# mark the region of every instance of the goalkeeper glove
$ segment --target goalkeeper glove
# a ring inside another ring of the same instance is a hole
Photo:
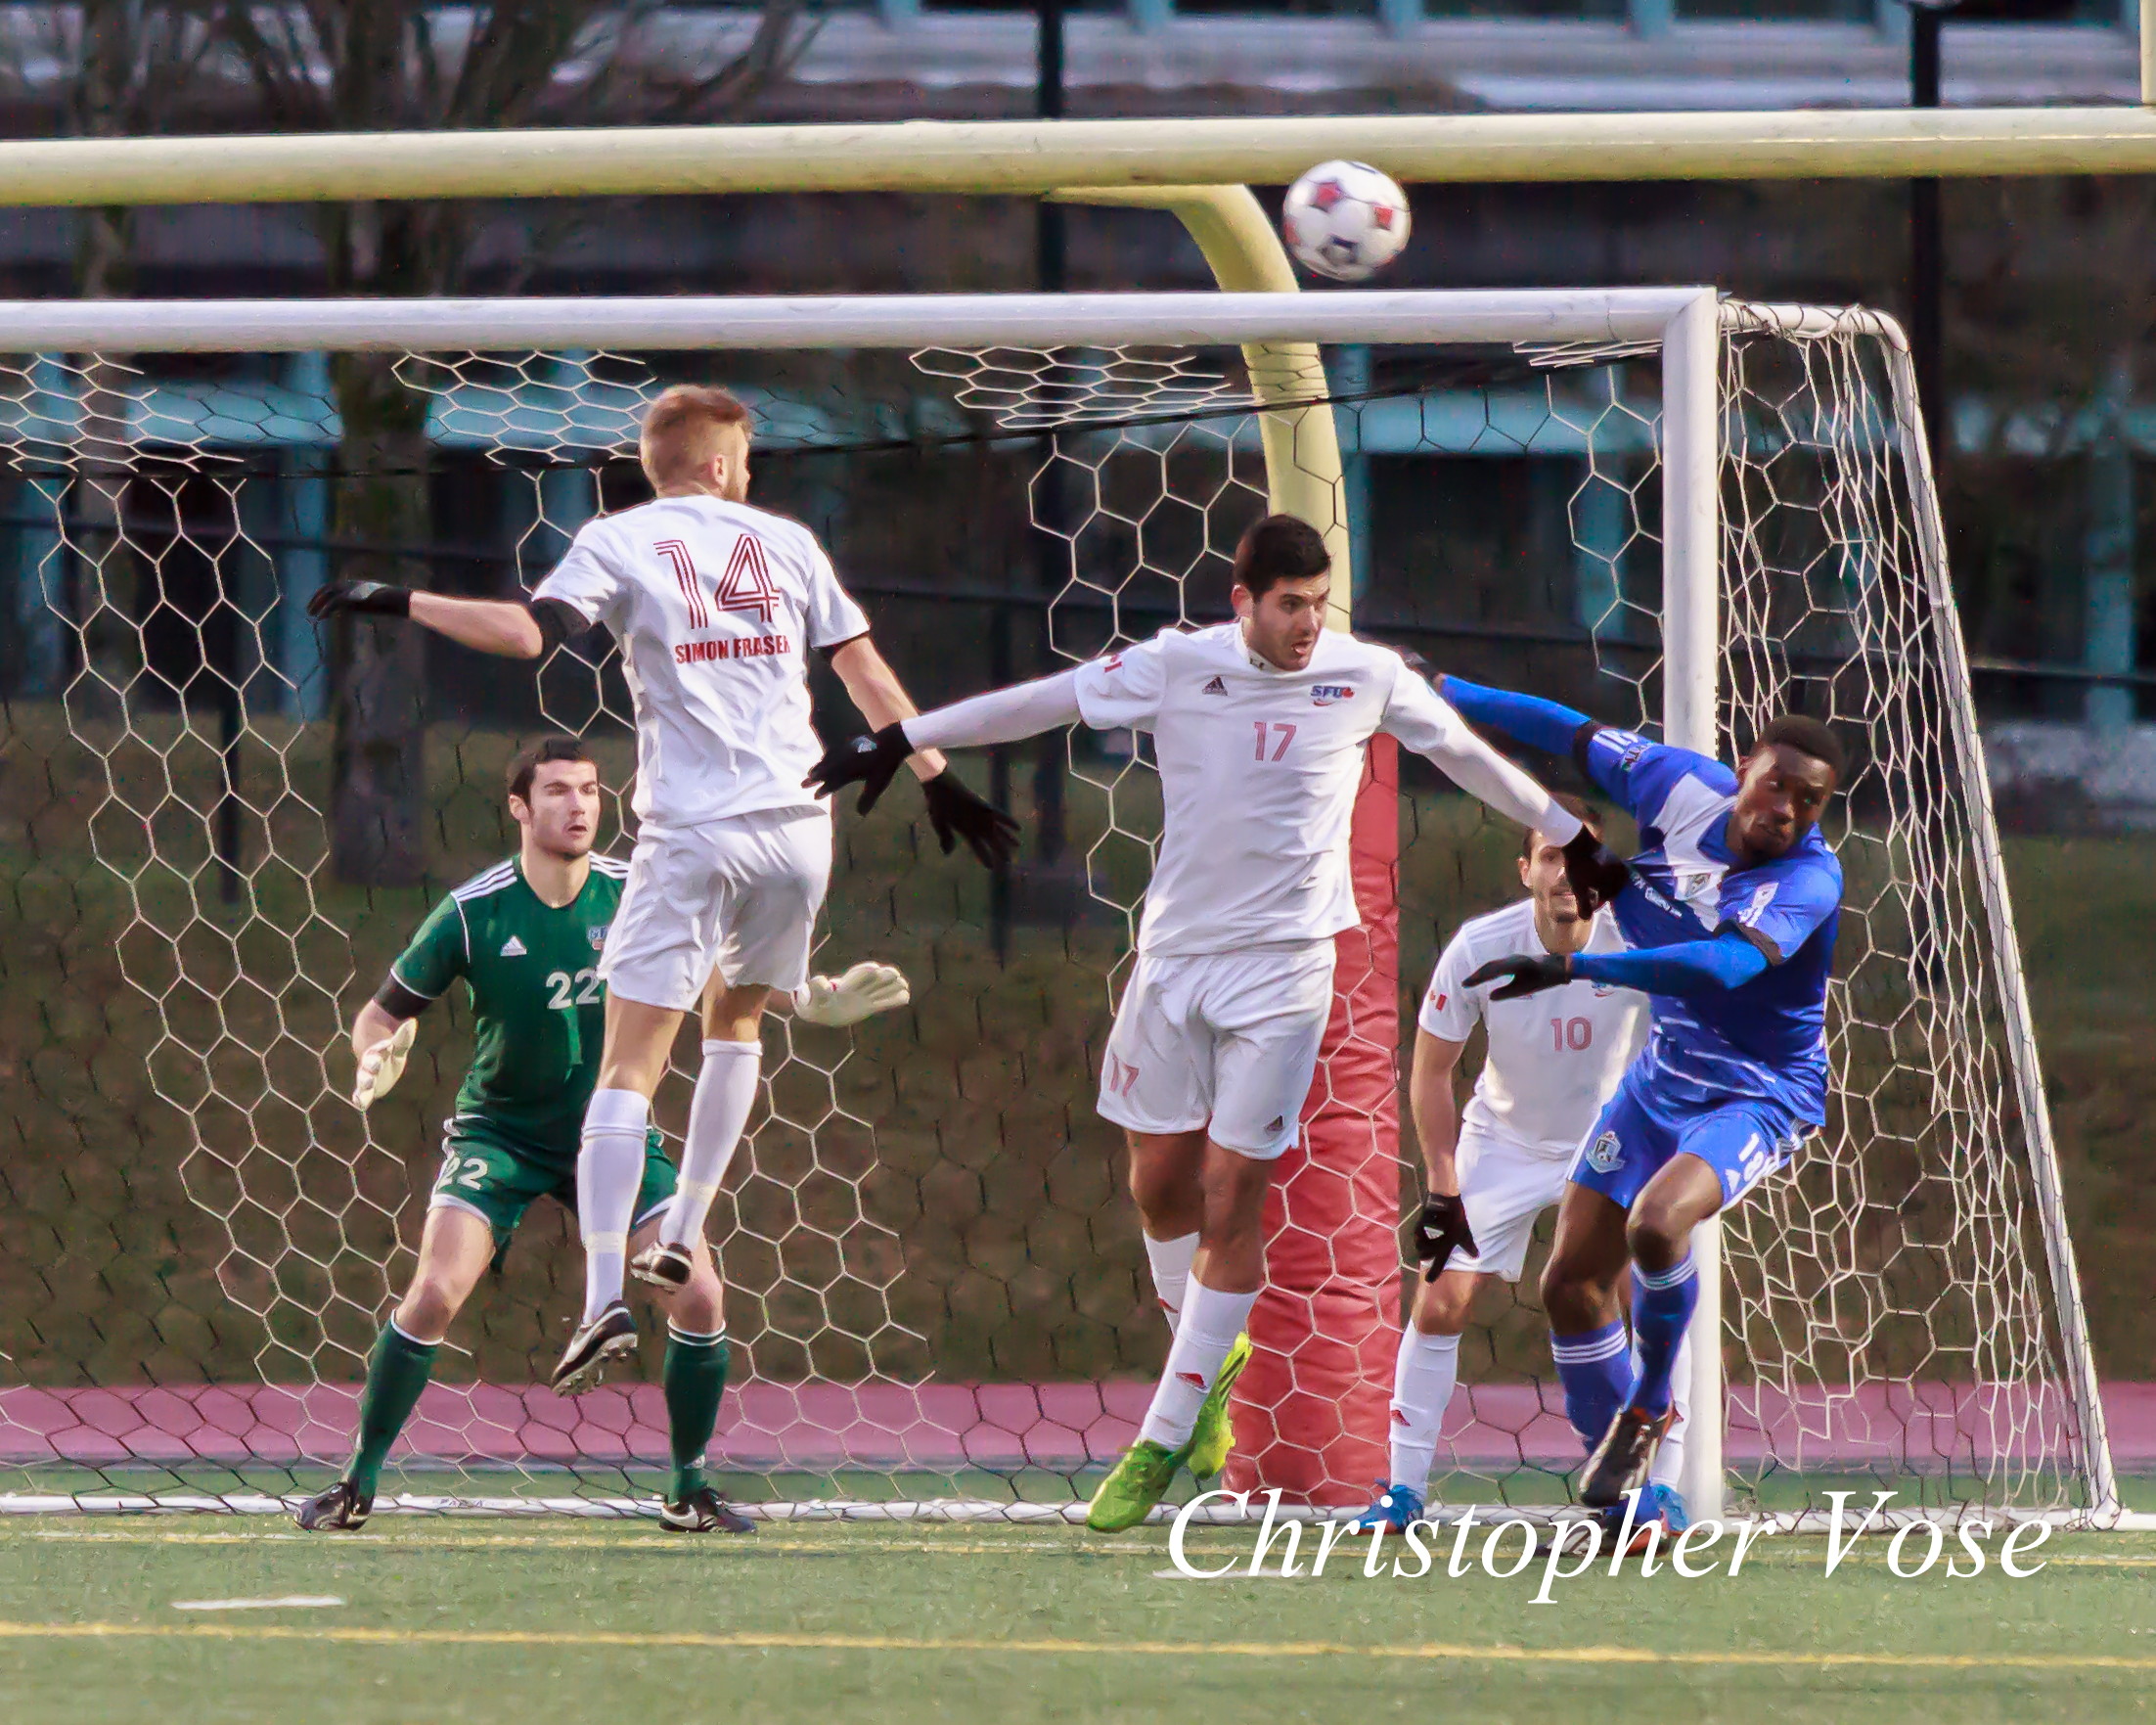
[[[373,1045],[360,1055],[352,1100],[355,1109],[365,1112],[374,1100],[387,1093],[400,1078],[416,1037],[418,1020],[407,1020],[388,1037]]]
[[[953,853],[958,840],[963,837],[979,863],[994,871],[1008,866],[1014,854],[1019,824],[1010,815],[975,794],[949,768],[921,784],[930,821],[945,856]]]
[[[1463,987],[1472,988],[1503,978],[1505,984],[1496,989],[1491,996],[1493,1003],[1524,998],[1547,989],[1563,986],[1572,979],[1565,956],[1531,957],[1516,955],[1495,960],[1483,965],[1465,978]]]
[[[1431,1194],[1426,1198],[1415,1225],[1415,1246],[1417,1261],[1423,1266],[1425,1282],[1435,1282],[1456,1248],[1472,1257],[1477,1251],[1468,1224],[1462,1199],[1458,1195]]]
[[[814,976],[792,995],[794,1015],[803,1021],[828,1026],[847,1026],[879,1013],[908,1005],[911,991],[906,978],[895,967],[865,961],[850,968],[840,977]]]
[[[864,788],[856,806],[859,813],[869,814],[898,770],[914,751],[901,723],[894,722],[872,734],[858,735],[826,750],[802,782],[821,798],[850,784],[861,783]]]
[[[1631,872],[1627,863],[1583,825],[1579,833],[1563,848],[1567,878],[1582,917],[1592,917],[1602,905],[1613,901],[1631,881]]]
[[[399,616],[409,615],[412,594],[411,589],[376,581],[339,579],[319,587],[308,601],[307,613],[310,618],[320,620],[339,612]]]

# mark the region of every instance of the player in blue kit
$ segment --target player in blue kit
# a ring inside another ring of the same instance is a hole
[[[1471,986],[1505,977],[1493,1000],[1516,999],[1580,978],[1638,989],[1651,997],[1651,1036],[1575,1155],[1542,1289],[1569,1419],[1591,1448],[1579,1494],[1587,1507],[1611,1508],[1647,1484],[1650,1463],[1671,1420],[1673,1362],[1698,1297],[1689,1233],[1789,1159],[1804,1137],[1823,1123],[1828,1078],[1822,1023],[1842,889],[1841,866],[1816,825],[1846,771],[1843,749],[1824,723],[1797,714],[1773,719],[1734,770],[1709,757],[1598,724],[1561,704],[1444,677],[1440,693],[1468,719],[1551,753],[1570,753],[1583,772],[1638,821],[1641,844],[1611,906],[1630,951],[1497,959],[1466,979]],[[1629,1261],[1634,1279],[1633,1339],[1629,1346],[1616,1294]]]

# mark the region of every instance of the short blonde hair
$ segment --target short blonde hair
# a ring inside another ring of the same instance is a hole
[[[664,390],[648,408],[641,431],[640,460],[654,486],[685,482],[700,473],[718,451],[720,433],[728,427],[741,427],[745,436],[751,425],[747,408],[728,390],[713,386],[679,384]]]

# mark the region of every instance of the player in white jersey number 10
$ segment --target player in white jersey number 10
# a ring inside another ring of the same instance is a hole
[[[1429,1194],[1417,1219],[1415,1247],[1424,1274],[1398,1353],[1390,1421],[1390,1476],[1375,1502],[1353,1520],[1358,1527],[1399,1530],[1423,1518],[1427,1480],[1457,1379],[1460,1341],[1476,1295],[1488,1279],[1520,1280],[1536,1219],[1559,1203],[1576,1151],[1645,1039],[1649,1003],[1637,991],[1583,981],[1524,1001],[1494,1001],[1492,984],[1467,981],[1489,960],[1520,952],[1548,955],[1623,950],[1624,940],[1609,913],[1582,916],[1557,846],[1538,832],[1524,840],[1517,868],[1529,898],[1464,923],[1446,947],[1430,979],[1419,1014],[1410,1087],[1411,1109]],[[1686,1521],[1676,1484],[1681,1473],[1684,1371],[1679,1368],[1679,1423],[1655,1459],[1655,1503],[1635,1518],[1640,1539],[1652,1520],[1673,1530]],[[1454,1073],[1476,1026],[1487,1031],[1486,1058],[1463,1113],[1457,1100]],[[1559,796],[1556,801],[1600,834],[1600,817],[1577,797]]]
[[[1349,875],[1349,830],[1369,738],[1381,729],[1439,765],[1461,789],[1558,842],[1589,905],[1624,877],[1595,840],[1538,784],[1483,743],[1395,652],[1325,628],[1330,563],[1318,531],[1290,516],[1271,516],[1243,535],[1233,565],[1235,621],[1190,632],[1171,630],[1063,673],[907,719],[830,750],[809,777],[822,793],[858,781],[867,807],[916,749],[1009,743],[1070,723],[1151,734],[1163,789],[1164,825],[1139,934],[1139,953],[1105,1050],[1099,1112],[1128,1132],[1132,1182],[1157,1291],[1175,1331],[1165,1369],[1138,1439],[1095,1493],[1088,1525],[1109,1531],[1143,1521],[1186,1464],[1197,1476],[1219,1472],[1230,1451],[1227,1395],[1250,1349],[1243,1328],[1264,1275],[1261,1215],[1274,1162],[1294,1141],[1331,1006],[1334,936],[1360,923]]]
[[[871,722],[891,725],[916,711],[814,535],[799,523],[748,505],[749,413],[732,394],[686,385],[663,391],[646,412],[639,450],[652,501],[589,522],[528,603],[454,599],[369,582],[332,582],[310,601],[310,614],[403,615],[474,650],[530,660],[602,622],[619,642],[636,714],[638,837],[621,904],[596,971],[606,990],[602,1066],[585,1114],[577,1167],[578,1215],[587,1258],[584,1313],[553,1377],[554,1388],[573,1394],[596,1383],[606,1359],[635,1350],[636,1328],[622,1297],[627,1246],[654,1093],[684,1013],[701,1003],[703,1059],[692,1099],[678,1189],[635,1273],[663,1288],[688,1284],[708,1213],[760,1088],[761,1019],[773,989],[788,995],[805,985],[812,929],[828,884],[832,843],[829,811],[803,790],[801,777],[819,754],[806,680],[808,650],[822,651]],[[986,866],[1009,860],[1016,824],[972,794],[932,751],[913,763],[945,852],[963,839]]]

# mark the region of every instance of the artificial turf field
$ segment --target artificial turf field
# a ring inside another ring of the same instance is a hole
[[[0,1528],[0,1714],[12,1721],[512,1720],[993,1721],[1124,1719],[1473,1719],[1486,1725],[1652,1718],[1691,1721],[2109,1720],[2156,1716],[2156,1534],[2057,1535],[2024,1560],[2048,1566],[2024,1581],[2004,1578],[1994,1561],[1977,1579],[1892,1578],[1883,1538],[1864,1539],[1828,1578],[1824,1539],[1785,1536],[1755,1545],[1737,1577],[1606,1576],[1606,1563],[1535,1608],[1540,1564],[1508,1582],[1487,1577],[1364,1580],[1357,1552],[1336,1549],[1322,1579],[1190,1581],[1172,1570],[1165,1526],[1106,1538],[1057,1526],[779,1522],[744,1536],[669,1536],[649,1523],[496,1522],[380,1517],[357,1536],[303,1536],[277,1521],[28,1519]],[[1186,1553],[1201,1567],[1250,1553],[1251,1529],[1193,1529]],[[175,1602],[334,1595],[340,1606],[183,1612]]]

